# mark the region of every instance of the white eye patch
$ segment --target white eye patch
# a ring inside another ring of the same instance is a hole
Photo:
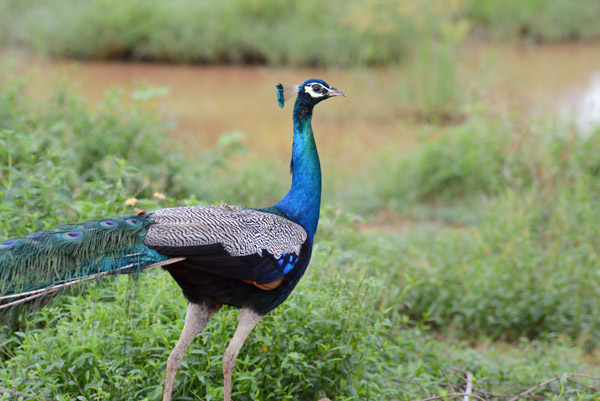
[[[324,96],[328,94],[329,91],[330,90],[323,85],[318,83],[310,83],[312,84],[308,84],[304,87],[304,91],[314,98],[319,98]]]

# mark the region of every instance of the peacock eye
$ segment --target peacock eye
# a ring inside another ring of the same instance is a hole
[[[319,84],[314,84],[312,87],[313,91],[316,93],[320,93],[322,89],[322,86]]]

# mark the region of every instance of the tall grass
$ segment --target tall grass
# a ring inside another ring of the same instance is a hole
[[[3,42],[23,45],[51,55],[98,59],[130,59],[206,63],[255,63],[311,65],[386,64],[395,62],[405,54],[407,44],[418,28],[404,12],[401,6],[393,2],[385,2],[369,4],[358,1],[345,2],[293,1],[272,0],[261,2],[238,0],[228,2],[179,0],[167,3],[141,0],[80,2],[69,0],[61,0],[50,5],[32,1],[7,1],[0,10]]]
[[[406,64],[404,79],[399,83],[400,97],[408,115],[414,117],[417,121],[438,124],[453,123],[460,120],[463,112],[462,108],[465,101],[464,86],[460,84],[465,80],[459,76],[456,60],[456,47],[448,44],[437,44],[427,43],[416,49],[415,53]]]
[[[403,65],[404,76],[399,85],[403,107],[418,120],[431,123],[454,123],[461,120],[467,89],[466,81],[458,69],[458,53],[468,34],[470,24],[466,18],[457,18],[441,22],[441,26],[435,30],[430,27],[438,25],[435,21],[430,21],[423,26],[429,26],[428,33],[419,38],[420,42],[413,44],[410,56]],[[460,6],[454,12],[459,15]]]
[[[597,38],[600,34],[600,27],[595,22],[600,14],[600,4],[593,0],[585,0],[574,2],[567,0],[555,0],[551,1],[539,0],[508,0],[504,2],[471,0],[465,1],[467,14],[472,20],[475,26],[483,33],[495,39],[518,39],[532,41],[544,42],[574,40],[587,40]]]
[[[54,56],[94,59],[126,59],[206,63],[255,63],[332,66],[364,64],[395,64],[428,42],[447,39],[447,27],[460,21],[465,30],[478,32],[496,39],[532,39],[538,41],[598,38],[600,30],[595,22],[600,12],[600,7],[595,0],[572,1],[568,0],[512,0],[500,3],[493,0],[412,1],[408,0],[345,1],[339,0],[324,2],[313,0],[293,1],[271,0],[258,2],[249,0],[209,1],[178,0],[169,2],[133,0],[120,1],[112,0],[82,2],[71,0],[61,0],[47,3],[30,0],[7,0],[0,3],[0,40],[3,44],[24,46]]]
[[[473,198],[492,197],[505,189],[512,189],[518,192],[530,188],[548,192],[563,189],[561,185],[574,184],[574,179],[596,178],[598,173],[596,151],[599,142],[594,135],[581,136],[561,124],[532,123],[531,126],[487,118],[482,115],[474,115],[469,121],[454,127],[436,127],[428,129],[428,134],[423,135],[418,151],[403,159],[384,158],[382,164],[390,181],[382,180],[379,186],[380,196],[396,206],[401,207],[417,204],[436,204],[468,201]]]

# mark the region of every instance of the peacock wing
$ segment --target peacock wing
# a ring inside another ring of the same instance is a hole
[[[224,277],[250,281],[260,284],[272,283],[282,278],[297,265],[303,244],[307,241],[307,234],[303,227],[282,216],[267,212],[226,205],[219,206],[194,206],[163,209],[152,213],[151,217],[155,224],[150,227],[144,241],[145,245],[163,255],[170,257],[186,257],[185,267],[191,268]]]

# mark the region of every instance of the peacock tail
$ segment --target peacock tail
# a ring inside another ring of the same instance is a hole
[[[97,219],[75,224],[65,225],[52,230],[42,231],[0,243],[0,309],[42,297],[79,283],[110,274],[135,273],[151,265],[164,261],[169,258],[144,245],[144,240],[150,227],[154,222],[149,214],[143,214],[107,219]]]

